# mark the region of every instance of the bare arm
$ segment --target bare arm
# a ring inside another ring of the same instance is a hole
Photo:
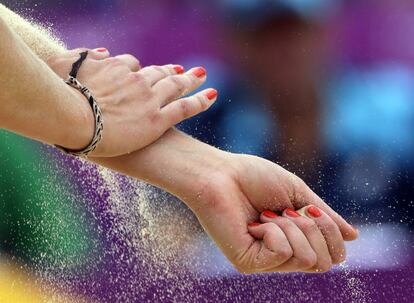
[[[172,128],[157,141],[143,149],[127,155],[111,158],[96,158],[92,160],[100,164],[134,177],[141,179],[167,190],[180,198],[193,210],[208,233],[238,270],[244,273],[278,271],[326,271],[335,263],[343,261],[345,257],[343,240],[354,240],[357,236],[357,232],[303,183],[300,179],[273,163],[254,156],[233,154],[222,151],[194,139]],[[51,40],[41,45],[35,45],[34,49],[40,54],[55,43]],[[279,216],[268,217],[267,209],[277,212]],[[301,209],[302,216],[286,209]],[[313,204],[317,209],[308,210]],[[261,223],[250,224],[253,220]]]
[[[290,271],[323,272],[345,259],[345,249],[343,240],[355,240],[358,232],[335,212],[297,177],[272,162],[253,156],[228,153],[196,140],[176,130],[172,129],[156,142],[142,150],[131,154],[115,158],[94,159],[95,162],[120,172],[143,180],[164,189],[180,198],[192,209],[205,229],[224,253],[240,272],[247,273],[274,271]],[[297,215],[294,211],[288,209],[297,209],[302,216]],[[248,224],[258,221],[262,224]],[[279,214],[276,218],[274,212]]]
[[[19,36],[14,33],[4,21],[0,18],[0,76],[0,127],[5,128],[24,135],[47,143],[59,145],[74,149],[81,148],[89,143],[93,129],[93,117],[87,103],[82,95],[67,85],[41,60],[33,52],[22,40]],[[55,45],[54,49],[60,49]]]
[[[1,15],[7,22],[0,22],[0,62],[3,68],[0,72],[0,83],[2,87],[0,94],[0,126],[34,139],[76,150],[86,147],[92,138],[95,125],[92,111],[87,101],[81,93],[65,84],[61,78],[66,79],[71,66],[86,49],[67,51],[40,26],[32,25],[1,5]],[[91,90],[101,110],[104,127],[102,138],[89,156],[115,156],[141,149],[158,139],[163,133],[176,124],[209,108],[216,101],[217,92],[213,89],[208,89],[181,99],[184,90],[190,92],[203,83],[206,79],[206,73],[203,67],[196,67],[185,72],[184,68],[178,65],[150,66],[140,69],[138,60],[130,55],[111,57],[106,49],[88,50],[88,55],[77,75],[77,79]]]

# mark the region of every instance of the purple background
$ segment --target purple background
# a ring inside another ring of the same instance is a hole
[[[105,189],[98,194],[95,189],[104,187],[95,169],[81,170],[78,163],[64,159],[79,194],[89,202],[88,211],[97,219],[93,222],[101,232],[101,242],[107,252],[98,257],[99,261],[82,271],[67,273],[63,279],[53,279],[57,286],[66,291],[83,294],[94,300],[102,302],[316,302],[413,302],[414,287],[412,229],[408,229],[409,243],[396,243],[401,249],[392,267],[381,266],[377,269],[360,265],[322,275],[280,274],[246,276],[231,274],[218,277],[207,277],[197,273],[177,272],[171,276],[153,264],[147,263],[140,249],[133,249],[125,243],[126,235],[120,235],[117,219],[110,210],[109,193]],[[131,53],[138,57],[143,65],[150,64],[183,63],[195,62],[213,69],[217,66],[232,71],[232,54],[226,46],[228,32],[223,29],[223,12],[211,1],[124,1],[106,0],[100,1],[24,1],[19,3],[6,1],[11,7],[52,25],[70,48],[83,46],[108,48],[112,54]],[[412,71],[414,64],[414,41],[411,37],[414,29],[414,4],[410,1],[358,1],[354,0],[341,7],[337,16],[328,24],[333,38],[329,43],[331,55],[337,65],[346,66],[350,70],[356,67],[367,67],[378,66],[386,62],[397,62]],[[117,177],[127,197],[133,191],[134,183],[126,178]],[[358,223],[378,224],[374,221]],[[399,260],[405,261],[398,267]],[[137,218],[137,227],[141,223]],[[114,246],[117,250],[111,251]]]

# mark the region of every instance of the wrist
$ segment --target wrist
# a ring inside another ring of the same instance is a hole
[[[231,168],[229,159],[231,154],[194,139],[189,136],[172,129],[159,140],[165,140],[164,153],[166,160],[160,162],[160,154],[149,154],[150,157],[154,156],[153,161],[146,162],[154,164],[147,170],[148,174],[143,179],[177,196],[191,208],[196,208],[199,201],[217,180],[221,180],[223,176],[230,175]]]
[[[155,142],[143,149],[127,155],[111,158],[88,158],[95,162],[104,166],[154,185],[167,191],[179,198],[194,210],[203,206],[203,200],[208,200],[208,192],[220,188],[222,178],[232,177],[235,171],[232,165],[232,154],[228,153],[196,140],[189,136],[174,129],[171,129]]]
[[[71,111],[72,115],[68,115],[67,120],[64,127],[65,129],[62,135],[61,143],[56,143],[56,144],[71,150],[79,150],[87,146],[91,141],[93,137],[95,125],[95,121],[94,117],[93,112],[87,100],[83,94],[77,90],[73,88],[69,88],[72,96],[70,101],[74,108],[75,109]]]

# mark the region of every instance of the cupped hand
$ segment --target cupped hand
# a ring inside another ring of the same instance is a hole
[[[236,268],[243,273],[291,271],[314,272],[324,272],[331,268],[332,264],[342,262],[345,257],[344,240],[353,240],[357,238],[357,231],[315,194],[301,179],[272,162],[254,156],[225,153],[226,155],[213,171],[205,175],[204,182],[196,195],[179,195],[194,211],[204,228]]]
[[[97,101],[103,114],[104,127],[102,140],[90,155],[96,157],[110,157],[125,154],[141,149],[155,141],[174,125],[207,109],[213,104],[217,97],[217,91],[213,89],[207,89],[193,95],[183,98],[183,94],[194,90],[206,81],[206,70],[201,67],[193,68],[186,72],[181,65],[149,66],[141,69],[139,61],[131,55],[123,55],[112,57],[106,49],[75,49],[48,59],[47,63],[62,79],[66,79],[73,63],[79,58],[79,53],[88,50],[88,56],[81,66],[77,78],[84,85],[88,87]],[[90,142],[78,142],[70,146],[78,146],[80,150]],[[90,124],[91,132],[91,140],[93,135],[93,118],[91,110]],[[86,99],[84,104],[88,107]]]

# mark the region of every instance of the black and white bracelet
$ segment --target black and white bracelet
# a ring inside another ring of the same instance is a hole
[[[91,142],[84,148],[80,150],[74,150],[68,149],[64,147],[55,145],[60,149],[66,153],[71,155],[85,157],[91,152],[96,149],[97,145],[101,141],[102,137],[103,129],[103,118],[102,113],[98,105],[96,100],[91,93],[89,89],[78,81],[76,77],[79,69],[83,61],[86,59],[88,53],[87,51],[80,54],[80,58],[72,65],[72,69],[67,80],[65,80],[65,83],[78,90],[86,97],[93,111],[94,116],[95,120],[95,128],[94,135]]]

